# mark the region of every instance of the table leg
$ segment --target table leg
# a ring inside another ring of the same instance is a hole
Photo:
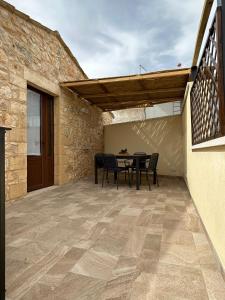
[[[96,159],[95,157],[94,169],[95,167],[95,184],[98,184],[98,171]]]
[[[140,188],[140,178],[139,163],[139,157],[136,157],[136,189],[139,190]]]
[[[114,185],[117,181],[117,175],[118,177],[116,170],[114,173]]]

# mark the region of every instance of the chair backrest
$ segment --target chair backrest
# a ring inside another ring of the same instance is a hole
[[[145,168],[146,166],[146,158],[141,159],[139,160],[140,164],[139,167],[141,168]],[[136,155],[140,156],[144,155],[142,156],[148,155],[144,152],[136,152],[132,155]],[[134,166],[135,168],[136,164],[136,159],[133,159],[133,161],[132,166]]]
[[[96,153],[95,156],[95,158],[97,165],[98,168],[103,168],[104,162],[104,155],[106,154],[102,153]]]
[[[117,167],[117,160],[115,155],[111,154],[105,154],[104,157],[104,169],[113,170]]]
[[[153,153],[150,158],[149,164],[149,168],[151,171],[155,171],[157,169],[157,165],[159,157],[159,153]]]

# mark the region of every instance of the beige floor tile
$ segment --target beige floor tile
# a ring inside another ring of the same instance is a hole
[[[130,300],[147,300],[154,299],[155,290],[156,276],[155,274],[141,273],[140,274],[136,279],[133,284],[132,289],[131,296]]]
[[[142,250],[147,232],[147,229],[144,227],[139,226],[135,226],[132,231],[129,235],[129,237],[125,247],[122,253],[125,256],[131,257],[135,257],[139,256]]]
[[[159,261],[163,263],[173,264],[177,265],[188,266],[192,266],[198,268],[200,267],[199,262],[200,264],[195,247],[191,246],[163,243],[162,242],[161,246],[159,258]]]
[[[161,274],[157,275],[156,282],[155,291],[156,289],[155,295],[155,299],[177,299],[208,300],[208,296],[206,292],[205,287],[204,281],[200,271],[198,274],[193,272],[188,274],[184,273],[180,276],[168,274]]]
[[[100,185],[95,185],[89,179],[41,192],[32,193],[23,199],[6,205],[7,233],[6,237],[7,247],[6,252],[7,258],[6,273],[7,299],[12,300],[44,299],[49,300],[151,300],[214,299],[225,300],[224,293],[224,282],[216,264],[216,260],[207,240],[196,211],[191,201],[190,196],[183,181],[176,178],[160,178],[160,187],[153,186],[150,193],[146,185],[142,185],[140,190],[136,192],[135,187],[129,188],[122,181],[118,191],[112,183],[108,184],[102,189]]]
[[[52,300],[54,299],[53,292],[53,288],[52,290],[50,286],[40,283],[38,283],[34,285],[25,295],[20,298],[20,300],[38,300],[43,299],[48,300]]]
[[[76,248],[71,248],[53,267],[49,270],[47,274],[54,275],[64,274],[70,271],[70,270],[84,254],[86,252],[84,249]]]
[[[79,274],[69,273],[63,280],[60,286],[56,288],[53,294],[53,298],[51,299],[58,300],[100,300],[105,286],[106,282],[98,279],[92,278],[85,276]]]
[[[181,230],[172,230],[164,229],[163,233],[162,234],[162,242],[165,243],[172,243],[182,245],[187,245],[194,246],[194,241],[192,233],[193,232]]]
[[[139,216],[141,214],[142,210],[142,209],[135,208],[125,207],[127,208],[123,208],[120,212],[121,215],[134,216]]]
[[[206,287],[209,297],[210,300],[225,300],[225,283],[222,276],[220,272],[217,271],[217,272],[211,270],[203,269],[202,273],[205,281]]]
[[[87,276],[104,280],[108,280],[112,275],[112,271],[116,264],[118,260],[118,258],[107,253],[103,252],[98,252],[92,249],[88,251],[87,251],[71,270],[71,272]]]

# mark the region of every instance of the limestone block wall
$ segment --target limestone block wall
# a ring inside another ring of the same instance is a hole
[[[61,159],[62,165],[60,169],[61,175],[60,183],[65,183],[74,179],[78,179],[91,174],[94,169],[94,157],[95,153],[103,150],[103,123],[101,111],[91,106],[84,105],[83,102],[79,101],[73,93],[67,90],[62,90],[62,96],[63,102],[60,116],[61,132],[61,144],[64,146],[60,148]],[[75,99],[78,105],[74,105]]]
[[[0,0],[0,123],[13,129],[6,135],[6,153],[7,157],[6,166],[6,187],[7,199],[13,199],[25,195],[27,191],[27,131],[26,127],[27,101],[27,84],[31,85],[54,96],[55,102],[54,108],[55,142],[55,183],[60,184],[78,179],[91,173],[93,169],[93,156],[95,152],[103,150],[103,125],[102,114],[100,110],[82,102],[73,94],[59,86],[59,82],[63,81],[83,79],[87,77],[76,60],[57,32],[51,30],[38,23],[5,2]]]

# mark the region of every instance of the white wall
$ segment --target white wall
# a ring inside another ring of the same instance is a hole
[[[121,149],[127,148],[130,154],[141,151],[150,154],[157,151],[160,155],[158,169],[160,175],[183,176],[183,147],[182,124],[182,120],[181,116],[174,116],[172,117],[167,117],[148,120],[143,121],[115,124],[104,126],[104,152],[109,153],[118,154]]]
[[[177,102],[159,104],[152,107],[147,107],[146,109],[142,108],[137,108],[114,111],[113,112],[114,118],[112,119],[112,123],[114,124],[127,122],[138,121],[148,119],[157,118],[176,115],[181,113],[180,112],[180,101],[175,101]]]

